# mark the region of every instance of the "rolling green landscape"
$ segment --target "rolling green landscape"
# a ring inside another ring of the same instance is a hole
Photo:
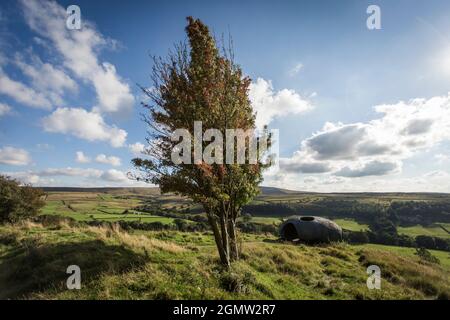
[[[286,216],[275,211],[272,216],[265,214],[248,214],[244,207],[239,238],[243,257],[228,271],[221,270],[211,231],[202,224],[204,214],[199,206],[184,198],[173,195],[161,195],[157,188],[115,189],[46,189],[45,205],[36,219],[0,226],[0,298],[53,299],[368,299],[447,299],[450,295],[450,252],[430,249],[432,261],[417,254],[415,247],[345,241],[326,245],[296,245],[278,240],[277,227]],[[262,188],[262,192],[251,205],[317,204],[330,199],[363,203],[390,203],[394,201],[449,201],[450,196],[436,195],[342,195],[310,194]],[[398,226],[398,233],[414,237],[424,235],[448,239],[449,222],[435,222],[429,225]],[[353,232],[369,231],[372,223],[358,220],[359,215],[354,212],[334,219],[343,229]],[[83,286],[81,290],[69,290],[65,289],[66,267],[71,264],[79,265],[83,275]],[[369,290],[366,286],[366,267],[372,264],[379,265],[382,271],[382,290]]]
[[[195,214],[202,215],[200,206],[193,204],[189,199],[171,195],[161,195],[157,188],[119,188],[115,189],[97,189],[80,191],[76,189],[66,189],[71,191],[47,191],[46,204],[42,210],[42,214],[62,216],[72,218],[78,221],[127,221],[173,223],[174,218],[163,216],[161,214],[173,212],[183,218],[183,214]],[[261,194],[250,204],[256,206],[267,207],[267,205],[291,205],[302,204],[307,208],[312,205],[314,210],[321,201],[337,200],[344,203],[356,203],[361,206],[386,205],[394,201],[409,201],[413,203],[429,203],[445,201],[450,206],[450,195],[437,194],[318,194],[304,193],[272,188],[263,188]],[[398,233],[414,237],[421,235],[432,236],[450,239],[450,222],[434,222],[424,226],[425,225],[398,226]],[[322,215],[331,218],[344,229],[352,231],[364,231],[369,229],[368,224],[353,217],[351,212],[341,217],[333,218],[333,214],[326,214]],[[271,216],[263,212],[252,215],[249,221],[258,224],[273,225],[277,226],[290,215],[274,211]],[[308,212],[293,212],[291,213],[308,215]],[[144,211],[141,206],[151,206]],[[331,208],[336,212],[340,208]]]

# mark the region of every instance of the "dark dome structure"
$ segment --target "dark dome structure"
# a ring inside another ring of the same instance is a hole
[[[291,241],[298,241],[310,243],[321,243],[342,240],[342,229],[334,222],[324,218],[312,216],[291,216],[280,225],[279,232],[281,239]]]

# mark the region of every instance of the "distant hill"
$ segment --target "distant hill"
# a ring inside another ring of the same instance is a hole
[[[141,194],[146,193],[157,194],[161,193],[158,187],[96,187],[92,188],[74,187],[42,187],[43,190],[47,192],[86,192],[109,193],[137,193]],[[306,194],[313,193],[311,192],[307,192],[284,189],[274,187],[270,187],[260,186],[261,195],[269,195],[273,196],[280,195]]]
[[[311,194],[314,192],[308,192],[291,190],[273,187],[260,186],[261,194],[264,195],[282,195],[301,194]]]
[[[273,187],[261,186],[260,188],[261,192],[260,196],[285,196],[289,195],[291,196],[312,195],[332,197],[340,197],[344,198],[349,197],[356,197],[360,198],[367,197],[410,197],[419,199],[423,197],[443,198],[447,200],[450,196],[450,193],[419,192],[333,192],[327,193],[291,190]],[[109,193],[123,193],[146,194],[160,194],[160,189],[157,187],[96,187],[92,188],[74,187],[42,187],[40,188],[47,192],[86,192]]]
[[[146,194],[160,194],[160,190],[156,187],[97,187],[93,188],[71,187],[41,187],[46,192],[85,192],[108,193],[123,193]]]

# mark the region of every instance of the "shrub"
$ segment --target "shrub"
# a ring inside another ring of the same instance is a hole
[[[275,235],[279,234],[278,233],[278,227],[274,225],[256,223],[252,222],[243,222],[239,221],[237,224],[238,229],[242,232],[249,233],[259,234],[264,233],[271,233]]]
[[[433,237],[428,236],[424,235],[421,235],[416,237],[416,242],[418,247],[422,247],[426,248],[431,249],[435,247],[435,241]]]
[[[439,250],[450,251],[450,241],[449,239],[445,239],[436,237],[434,237],[436,249]]]
[[[249,213],[243,213],[242,215],[244,223],[245,222],[250,222],[252,218],[252,215]]]
[[[221,287],[225,290],[229,292],[240,293],[248,293],[251,285],[255,283],[254,277],[251,273],[247,272],[243,272],[239,270],[227,270],[222,272],[219,279]]]
[[[419,256],[421,260],[427,261],[427,262],[439,264],[440,262],[440,260],[434,256],[425,248],[421,247],[422,248],[417,248],[415,254]]]
[[[44,193],[41,189],[34,188],[30,185],[23,185],[22,187],[18,181],[8,177],[0,175],[0,223],[11,222],[16,222],[37,215],[40,209],[45,203],[43,199]]]
[[[398,240],[398,244],[399,246],[408,247],[415,247],[416,245],[415,239],[413,237],[406,235],[402,235],[404,234],[400,235],[399,234]]]
[[[55,215],[44,214],[40,214],[42,215],[37,216],[32,219],[33,222],[41,223],[43,226],[48,227],[57,227],[62,225],[77,226],[81,224],[81,222],[77,222],[74,218]]]
[[[350,243],[367,243],[369,242],[369,238],[366,232],[362,231],[354,231],[344,230],[343,235],[344,240],[348,241]]]

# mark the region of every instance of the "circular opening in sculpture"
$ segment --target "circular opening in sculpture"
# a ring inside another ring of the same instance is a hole
[[[288,223],[284,228],[284,238],[287,240],[291,241],[297,239],[298,239],[298,235],[297,231],[295,227],[292,223]]]
[[[301,217],[300,220],[303,221],[308,221],[306,222],[310,221],[313,221],[314,219],[314,217]]]

